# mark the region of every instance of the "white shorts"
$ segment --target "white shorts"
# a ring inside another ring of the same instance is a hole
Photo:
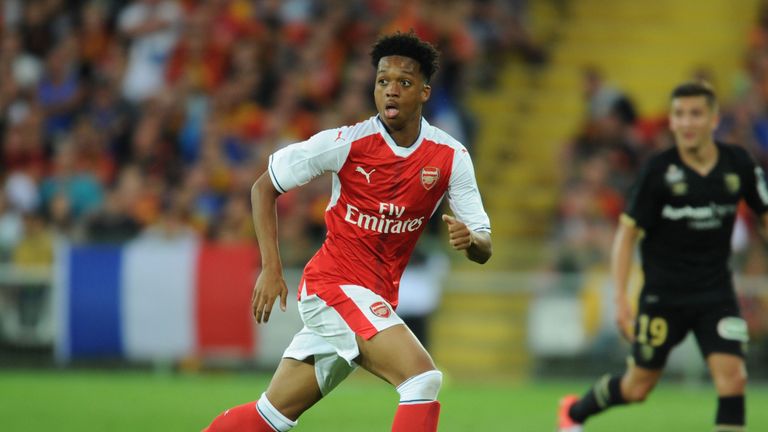
[[[306,285],[302,284],[298,307],[304,326],[295,336],[282,356],[302,361],[314,355],[316,374],[321,391],[325,395],[352,372],[358,366],[353,360],[359,356],[359,350],[356,339],[356,335],[369,339],[377,333],[395,325],[403,324],[402,320],[382,297],[370,290],[360,286],[350,285],[338,286],[346,296],[345,300],[330,306],[321,298],[316,295],[306,295]]]

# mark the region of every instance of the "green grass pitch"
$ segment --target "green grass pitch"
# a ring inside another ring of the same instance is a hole
[[[269,376],[260,374],[157,374],[133,372],[49,371],[0,371],[0,430],[17,432],[120,431],[199,431],[218,413],[228,407],[256,399],[268,382]],[[442,412],[439,431],[444,432],[498,431],[551,432],[554,428],[554,419],[558,397],[567,392],[581,392],[590,384],[586,381],[502,382],[484,383],[454,380],[448,377],[441,392]],[[701,431],[711,430],[716,398],[713,389],[706,384],[690,386],[666,382],[661,385],[644,405],[615,409],[589,422],[587,432]],[[397,400],[397,392],[382,382],[359,371],[302,417],[295,431],[300,432],[388,431]],[[768,430],[768,386],[752,384],[749,391],[748,408],[749,431]]]

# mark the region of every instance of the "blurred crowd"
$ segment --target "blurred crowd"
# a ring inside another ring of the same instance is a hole
[[[468,1],[328,0],[3,0],[0,7],[0,261],[42,266],[52,262],[54,239],[61,235],[75,241],[122,242],[141,236],[232,242],[253,241],[248,190],[271,152],[284,145],[305,139],[320,130],[358,122],[375,113],[372,98],[374,72],[368,56],[371,45],[380,34],[412,29],[442,51],[441,66],[425,116],[469,146],[473,142],[474,119],[461,107],[465,90],[474,86],[492,86],[499,59],[516,50],[529,62],[543,62],[543,55],[530,40],[524,24],[525,1],[483,0]],[[322,179],[279,199],[281,247],[286,265],[302,265],[324,234],[323,216],[330,182]]]
[[[654,152],[673,145],[666,113],[643,117],[639,116],[631,97],[602,74],[598,67],[588,66],[582,70],[583,93],[585,102],[585,117],[582,127],[566,147],[563,166],[568,167],[562,187],[557,219],[555,268],[562,272],[582,273],[593,269],[606,267],[618,218],[624,208],[627,193],[642,163]],[[731,82],[720,83],[708,68],[699,68],[691,71],[690,80],[705,80],[726,91],[719,94],[721,122],[715,134],[717,141],[745,146],[763,167],[768,166],[768,2],[764,2],[756,22],[745,45],[744,67],[741,74]],[[732,242],[735,268],[746,275],[764,275],[768,271],[765,247],[756,228],[755,218],[743,203],[739,211]]]

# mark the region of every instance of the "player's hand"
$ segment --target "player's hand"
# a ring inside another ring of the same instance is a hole
[[[628,299],[623,297],[616,300],[616,323],[620,333],[625,339],[631,343],[634,342],[634,330],[635,316]]]
[[[252,299],[252,311],[257,323],[264,323],[268,322],[276,299],[280,296],[280,309],[285,312],[287,305],[287,297],[288,291],[281,272],[277,271],[263,269],[258,277],[253,290]]]
[[[466,225],[452,216],[443,214],[442,219],[447,225],[449,237],[449,241],[453,249],[461,251],[461,250],[465,250],[472,246],[473,242],[472,233]]]

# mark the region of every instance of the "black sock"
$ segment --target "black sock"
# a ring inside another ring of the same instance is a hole
[[[615,376],[605,375],[597,381],[593,387],[577,402],[569,409],[569,415],[573,420],[579,423],[584,423],[588,417],[603,411],[610,407],[625,404],[626,402],[623,397],[620,390],[621,376]]]
[[[740,427],[744,426],[745,422],[745,406],[744,395],[738,396],[719,397],[718,401],[718,406],[716,420],[716,431],[730,431],[735,429],[729,428],[722,429],[721,427],[733,426]]]

